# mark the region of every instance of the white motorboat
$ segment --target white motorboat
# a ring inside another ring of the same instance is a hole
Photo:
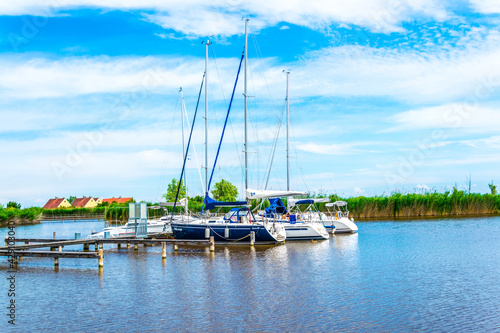
[[[331,233],[339,234],[340,233],[355,233],[358,231],[358,227],[354,222],[353,218],[349,219],[349,212],[347,209],[347,202],[343,201],[337,201],[333,203],[327,203],[326,206],[330,215],[324,219],[323,223],[326,229]],[[333,212],[327,208],[333,207]]]
[[[109,232],[109,238],[120,237],[135,236],[136,230],[136,224],[135,220],[132,220],[121,226],[108,227],[104,227],[103,231],[91,234],[86,238],[95,239],[101,239],[106,238],[106,233]],[[147,220],[147,233],[150,234],[160,233],[164,231],[165,222],[160,219],[155,220]]]
[[[289,212],[280,198],[276,198],[276,196],[283,196],[302,195],[306,193],[287,191],[257,191],[249,190],[248,196],[253,199],[258,198],[267,198],[271,196],[275,198],[269,198],[270,206],[263,211],[259,211],[259,215],[262,220],[267,222],[268,221],[281,225],[285,228],[287,240],[321,240],[328,239],[329,235],[322,222],[318,214],[302,213],[297,214],[293,212]],[[290,199],[291,201],[295,199]]]

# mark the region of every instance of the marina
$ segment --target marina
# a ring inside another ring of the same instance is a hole
[[[420,330],[492,332],[497,330],[500,319],[498,312],[500,288],[497,282],[500,264],[497,235],[500,231],[500,217],[359,222],[359,233],[333,235],[327,240],[314,242],[292,242],[271,246],[216,246],[212,253],[206,245],[181,247],[175,252],[169,242],[165,260],[161,258],[162,246],[138,246],[137,250],[118,248],[117,244],[103,243],[104,267],[97,270],[97,259],[60,258],[58,269],[54,269],[53,258],[24,258],[19,263],[16,274],[17,324],[32,331],[79,331],[82,327],[94,331],[125,331],[132,325],[146,331],[196,330],[285,331],[413,331]],[[103,228],[104,222],[66,223],[45,223],[15,228],[21,244],[27,239],[42,241],[53,237],[53,231],[57,229],[58,241],[73,241],[76,231],[84,235]],[[7,276],[8,263],[2,258],[0,275]],[[84,245],[64,246],[64,251],[81,250]],[[8,229],[2,228],[0,236],[5,237]],[[143,313],[155,313],[156,320]],[[464,261],[464,251],[469,257]]]

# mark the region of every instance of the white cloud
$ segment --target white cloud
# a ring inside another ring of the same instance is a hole
[[[318,154],[333,155],[343,155],[347,154],[352,153],[351,147],[353,146],[337,144],[331,144],[327,145],[325,144],[308,143],[302,144],[297,145],[297,149],[309,152]]]
[[[399,113],[388,119],[396,125],[388,131],[405,130],[434,129],[464,129],[484,131],[485,130],[497,131],[500,126],[500,109],[492,108],[465,103],[455,103],[450,104],[407,111]]]
[[[354,189],[353,189],[356,194],[359,195],[363,195],[365,192],[365,190],[364,190],[359,187],[354,187]]]
[[[415,187],[417,187],[417,189],[419,189],[423,191],[427,191],[431,189],[430,188],[428,185],[424,184],[419,184]]]
[[[497,30],[490,31],[471,32],[459,41],[460,45],[453,48],[446,46],[435,47],[431,50],[418,52],[408,48],[375,48],[356,46],[331,47],[308,53],[296,64],[291,65],[292,71],[293,89],[303,95],[314,94],[321,96],[384,96],[411,103],[438,103],[469,99],[473,101],[486,100],[497,93],[500,86],[500,35]]]
[[[500,83],[500,32],[493,30],[478,29],[470,32],[461,39],[456,47],[443,46],[420,52],[407,48],[396,49],[353,46],[331,47],[307,53],[298,61],[282,64],[276,58],[250,59],[252,90],[253,96],[267,98],[270,88],[273,95],[283,94],[284,77],[282,68],[292,68],[290,92],[292,100],[316,96],[336,97],[363,96],[386,97],[415,104],[444,103],[459,101],[475,103],[487,100],[498,94]],[[0,59],[0,96],[12,98],[30,98],[72,96],[84,94],[146,91],[163,93],[181,86],[188,88],[198,87],[204,67],[203,58],[161,57],[70,57],[57,60],[51,60],[39,57],[25,61],[3,55]],[[230,91],[233,82],[238,60],[234,58],[221,58],[217,60],[218,69],[225,91]]]
[[[20,0],[15,2],[9,2],[5,1],[0,4],[0,14],[9,15],[31,14],[48,16],[56,14],[60,11],[85,7],[122,10],[127,11],[135,10],[154,11],[154,14],[146,14],[149,20],[166,28],[170,28],[188,35],[206,36],[211,34],[226,35],[242,33],[241,17],[250,15],[253,21],[252,25],[255,30],[285,22],[315,29],[326,29],[334,23],[355,24],[372,30],[385,32],[402,31],[401,23],[420,16],[441,20],[446,19],[449,15],[445,7],[437,0],[421,0],[417,1],[403,0],[395,2],[391,0],[359,0],[326,2],[322,0],[311,0],[307,1],[295,0],[291,1],[279,0],[274,1],[260,0],[247,1],[239,0],[215,3],[204,0],[173,1],[149,0],[132,0],[124,2],[119,0],[110,0],[105,2],[94,0],[56,0],[41,4],[36,0]]]
[[[321,144],[311,143],[297,144],[297,149],[304,151],[318,154],[329,155],[342,155],[357,154],[361,152],[366,152],[377,153],[377,151],[363,149],[357,148],[360,147],[372,146],[383,145],[383,146],[395,144],[391,142],[382,142],[368,141],[364,142],[358,141],[360,142],[347,142],[339,144]]]
[[[500,13],[500,1],[498,0],[472,0],[470,1],[476,11],[487,14],[491,14]]]
[[[174,89],[180,86],[199,85],[204,66],[202,62],[195,59],[171,59],[152,57],[103,57],[71,57],[53,61],[42,58],[36,58],[25,61],[4,57],[0,58],[0,75],[3,79],[0,83],[0,96],[12,98],[34,98],[72,96],[97,93],[136,92],[157,92],[166,89]]]

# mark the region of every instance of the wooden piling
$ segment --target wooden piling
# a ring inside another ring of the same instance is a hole
[[[178,250],[178,245],[176,244],[174,244],[174,251],[177,252]]]
[[[53,238],[56,239],[56,232],[53,232]]]
[[[100,243],[99,246],[100,249],[103,249],[103,243]]]
[[[84,243],[83,246],[83,251],[89,251],[89,247],[90,247],[88,243]]]
[[[131,244],[130,246],[130,243],[127,243],[126,246],[128,248],[130,248]]]
[[[138,251],[138,244],[136,244],[138,243],[134,244],[134,250],[137,251]]]
[[[117,246],[118,249],[122,248],[121,247],[121,243],[118,243]]]
[[[100,249],[98,251],[99,258],[98,261],[98,265],[100,268],[103,267],[103,251],[104,250]]]
[[[8,236],[5,236],[5,245],[7,248],[8,245],[9,240],[8,242]]]
[[[214,252],[215,250],[215,245],[214,236],[210,236],[210,252]]]
[[[161,245],[162,243],[162,259],[166,259],[166,242],[162,242]]]
[[[250,233],[250,246],[254,246],[255,242],[255,233],[256,232],[252,231]]]

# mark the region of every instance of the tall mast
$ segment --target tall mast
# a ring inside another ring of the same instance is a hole
[[[210,44],[209,40],[207,40],[205,44],[206,46],[205,70],[205,186],[207,193],[208,191],[208,48]]]
[[[247,129],[247,26],[249,19],[245,17],[245,35],[244,58],[244,146],[245,168],[245,192],[248,188],[248,152]]]
[[[181,101],[181,118],[182,128],[182,144],[183,156],[183,160],[184,160],[187,153],[185,150],[185,145],[184,126],[184,114],[185,108],[183,95],[183,91],[182,87],[180,87]],[[185,194],[186,199],[187,197],[187,184],[185,180],[185,190],[186,188]],[[185,179],[188,177],[184,177]]]
[[[286,129],[286,155],[287,175],[287,191],[290,191],[290,183],[289,162],[289,77],[290,73],[288,70],[286,73],[287,77],[286,82],[286,114],[287,118]],[[289,210],[289,200],[287,200],[287,207]]]

